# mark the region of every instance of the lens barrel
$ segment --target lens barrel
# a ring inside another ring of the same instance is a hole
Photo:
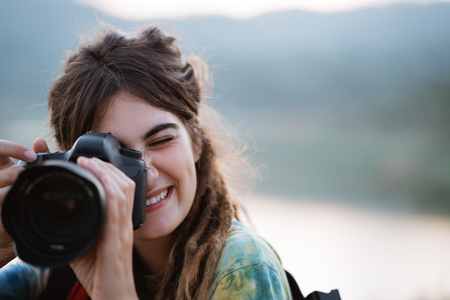
[[[39,166],[25,170],[19,176],[16,182],[7,195],[2,206],[2,220],[5,228],[14,240],[17,254],[24,261],[37,266],[56,266],[63,265],[80,256],[94,245],[102,229],[105,217],[105,199],[103,187],[97,178],[86,170],[71,162],[56,160],[46,160]]]

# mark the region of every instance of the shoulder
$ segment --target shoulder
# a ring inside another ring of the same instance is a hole
[[[231,298],[238,299],[291,299],[288,283],[280,260],[276,252],[268,242],[236,220],[234,218],[229,236],[226,241],[211,284],[207,299],[227,299]]]
[[[281,266],[280,260],[276,252],[269,243],[253,231],[248,228],[234,218],[229,235],[225,243],[219,262],[218,269],[233,269],[237,267],[244,267],[263,263],[275,268]]]
[[[2,268],[0,270],[0,299],[36,299],[45,288],[50,272],[49,268],[36,267],[23,262],[17,258]]]

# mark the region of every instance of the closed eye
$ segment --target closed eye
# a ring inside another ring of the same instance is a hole
[[[172,137],[166,137],[168,138],[163,138],[150,143],[148,144],[150,145],[147,146],[152,147],[163,145],[170,142],[174,140],[174,138]]]

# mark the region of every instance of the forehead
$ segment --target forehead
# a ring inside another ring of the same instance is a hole
[[[99,108],[93,128],[118,127],[124,126],[128,127],[137,123],[148,126],[155,125],[165,122],[173,122],[180,123],[178,117],[171,113],[160,109],[151,105],[146,101],[130,93],[121,91],[113,96],[102,104]]]
[[[161,124],[172,123],[179,125],[181,132],[185,132],[185,126],[176,115],[153,106],[144,100],[127,92],[120,92],[109,99],[105,102],[104,106],[99,108],[97,116],[92,128],[93,131],[102,132],[111,132],[124,146],[136,149],[140,149],[140,143],[144,141],[147,133],[153,128]]]

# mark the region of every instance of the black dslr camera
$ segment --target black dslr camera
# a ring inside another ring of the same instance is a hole
[[[132,219],[134,229],[138,228],[144,223],[146,216],[146,204],[147,170],[140,151],[123,148],[118,140],[108,132],[99,133],[89,132],[77,140],[71,150],[63,152],[39,153],[34,163],[19,162],[26,170],[21,173],[4,200],[1,210],[3,225],[14,241],[16,253],[25,262],[39,266],[57,266],[65,264],[82,255],[94,245],[101,231],[105,218],[105,192],[99,180],[90,172],[76,164],[76,160],[79,156],[96,157],[104,161],[109,162],[121,170],[136,183],[135,195]]]

